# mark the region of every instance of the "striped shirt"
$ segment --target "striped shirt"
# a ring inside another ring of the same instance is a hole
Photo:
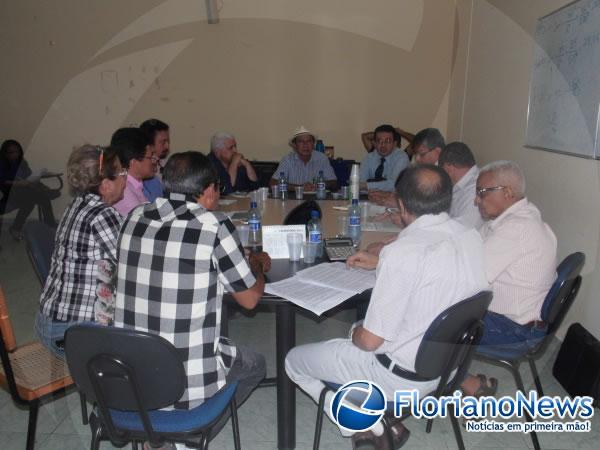
[[[557,239],[548,225],[543,222],[539,210],[525,198],[515,203],[494,220],[485,223],[480,230],[483,239],[486,258],[486,272],[493,291],[493,299],[489,310],[504,315],[515,322],[522,325],[541,318],[541,307],[546,296],[556,277],[556,263]]]
[[[273,179],[278,180],[281,172],[285,174],[289,183],[298,185],[308,183],[313,183],[320,171],[323,171],[324,181],[337,180],[336,176],[327,156],[320,152],[312,151],[310,160],[305,164],[298,156],[295,151],[291,152],[282,159],[273,175]]]
[[[382,338],[384,342],[377,352],[384,353],[405,369],[413,371],[416,355],[423,336],[428,327],[441,312],[452,305],[487,288],[484,267],[484,255],[482,239],[476,230],[467,228],[449,217],[446,212],[436,215],[423,215],[400,232],[397,239],[382,249],[377,269],[376,280],[363,326],[369,331]]]
[[[119,243],[115,316],[115,326],[135,329],[158,334],[174,344],[181,356],[187,376],[187,385],[182,397],[175,405],[175,409],[189,409],[199,405],[225,385],[225,377],[236,355],[236,348],[226,339],[220,336],[220,325],[223,291],[238,292],[251,288],[256,281],[244,257],[244,253],[233,223],[223,213],[207,211],[190,196],[171,193],[168,198],[157,198],[154,202],[140,206],[133,210],[124,223]]]
[[[112,207],[102,202],[101,198],[95,194],[90,193],[75,197],[64,213],[57,230],[54,250],[52,255],[50,272],[41,295],[40,306],[42,314],[57,321],[90,321],[94,319],[94,309],[96,298],[98,267],[101,261],[108,260],[116,265],[116,246],[122,218]]]

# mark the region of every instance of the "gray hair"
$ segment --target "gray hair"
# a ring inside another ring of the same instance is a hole
[[[225,141],[231,139],[235,140],[235,136],[230,133],[221,131],[216,133],[211,137],[210,146],[211,151],[214,152],[219,149],[223,148],[225,145]]]
[[[490,172],[494,174],[500,184],[512,188],[516,196],[524,197],[526,186],[524,175],[521,169],[517,163],[513,161],[503,160],[499,160],[490,163],[482,167],[479,174]]]

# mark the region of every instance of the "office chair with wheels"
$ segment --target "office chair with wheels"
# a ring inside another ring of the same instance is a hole
[[[428,328],[419,346],[415,362],[415,372],[398,368],[409,376],[429,380],[440,379],[435,391],[429,394],[438,397],[450,394],[460,388],[460,384],[468,370],[475,349],[483,333],[483,324],[482,320],[492,299],[492,293],[488,291],[483,291],[475,295],[451,306],[438,315]],[[322,390],[319,401],[316,426],[313,445],[313,450],[318,450],[320,441],[326,392],[339,390],[340,384],[324,381],[326,387]],[[449,405],[451,421],[456,441],[459,449],[464,449],[460,428],[453,407]],[[388,417],[383,417],[383,422],[390,448],[394,448],[393,438]],[[387,404],[388,413],[393,411],[393,401]],[[428,420],[427,431],[431,430],[431,422]],[[410,415],[406,413],[400,420],[404,419]]]
[[[148,440],[152,446],[158,447],[166,442],[184,442],[204,450],[208,449],[208,440],[211,428],[229,409],[231,414],[235,449],[240,450],[239,432],[235,399],[237,383],[231,383],[201,405],[189,410],[162,410],[179,400],[186,387],[186,373],[177,349],[165,339],[158,335],[134,330],[100,326],[91,324],[81,324],[69,328],[65,335],[65,347],[68,365],[79,390],[97,404],[97,410],[90,415],[92,434],[91,450],[98,450],[101,440],[110,439],[113,444],[120,447],[128,443]]]
[[[47,350],[41,342],[37,341],[17,346],[9,316],[4,293],[0,285],[0,356],[2,363],[2,367],[0,371],[0,384],[9,391],[14,402],[29,409],[29,413],[26,450],[33,450],[35,446],[36,427],[40,401],[63,391],[74,384],[70,376],[65,363]]]

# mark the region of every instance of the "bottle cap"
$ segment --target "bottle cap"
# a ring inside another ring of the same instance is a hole
[[[355,198],[353,198],[352,201],[352,205],[357,205],[359,203],[359,199]]]
[[[312,210],[311,213],[311,218],[319,218],[319,212],[315,210]]]
[[[251,201],[250,206],[252,208],[256,208],[257,206],[257,202],[253,201]]]

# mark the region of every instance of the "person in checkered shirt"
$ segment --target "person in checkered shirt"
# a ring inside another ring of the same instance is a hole
[[[265,358],[248,348],[236,345],[220,335],[223,292],[227,291],[244,308],[251,309],[256,306],[263,293],[265,283],[264,272],[270,268],[270,259],[266,253],[251,254],[247,261],[235,227],[223,213],[212,211],[218,206],[219,192],[218,177],[208,158],[201,153],[192,151],[172,155],[162,172],[166,195],[134,209],[126,219],[120,234],[118,249],[117,290],[115,312],[115,326],[155,333],[165,338],[179,349],[187,375],[187,386],[181,398],[172,406],[176,409],[190,409],[196,407],[223,388],[227,382],[239,381],[235,400],[239,406],[265,376]],[[218,432],[218,425],[213,428],[213,433]]]

